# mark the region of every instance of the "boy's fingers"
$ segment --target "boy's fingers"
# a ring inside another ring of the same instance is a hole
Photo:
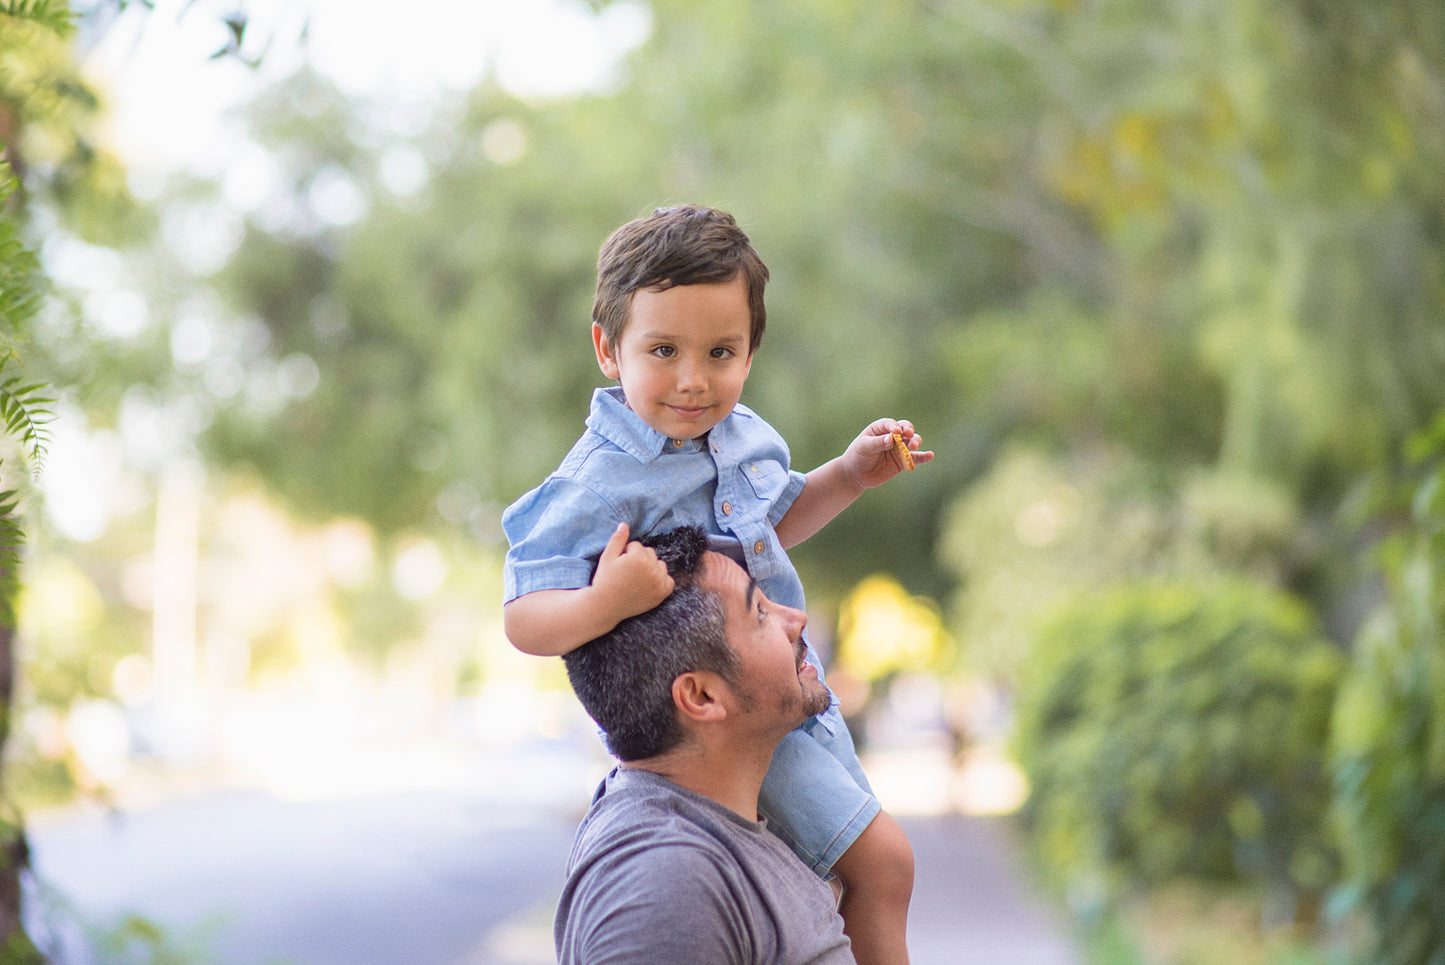
[[[607,559],[621,555],[627,544],[630,533],[627,522],[621,522],[613,532],[601,555]]]

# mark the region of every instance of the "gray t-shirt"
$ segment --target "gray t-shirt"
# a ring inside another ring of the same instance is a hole
[[[555,916],[554,937],[560,965],[687,963],[691,965],[855,965],[831,888],[815,875],[761,822],[750,822],[711,800],[646,771],[618,768],[606,777],[579,828],[567,867],[567,881]]]

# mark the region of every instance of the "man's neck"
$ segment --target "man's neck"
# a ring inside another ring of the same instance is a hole
[[[624,767],[652,772],[690,791],[710,799],[749,821],[759,821],[758,800],[763,779],[771,761],[771,751],[765,755],[714,750],[710,753],[696,746],[685,746],[657,757],[626,763]]]

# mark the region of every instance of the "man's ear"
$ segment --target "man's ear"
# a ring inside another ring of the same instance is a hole
[[[719,675],[710,672],[694,671],[681,674],[672,683],[673,702],[685,719],[699,722],[720,721],[726,716],[726,710],[719,698],[721,689],[724,683]]]
[[[592,326],[592,334],[596,356],[600,368],[605,376],[614,380],[620,378],[620,372],[613,346],[609,342],[600,324],[594,322]]]

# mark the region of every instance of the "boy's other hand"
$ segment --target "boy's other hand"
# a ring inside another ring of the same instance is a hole
[[[592,586],[604,600],[609,602],[619,621],[648,611],[666,599],[674,590],[674,581],[654,550],[637,541],[629,541],[630,531],[627,523],[620,523],[610,538],[600,557]]]
[[[884,418],[872,423],[850,444],[843,457],[850,473],[863,489],[872,488],[887,482],[905,469],[902,458],[895,450],[892,435],[899,434],[910,453],[915,466],[920,466],[934,459],[934,452],[922,450],[922,439],[910,421]]]

